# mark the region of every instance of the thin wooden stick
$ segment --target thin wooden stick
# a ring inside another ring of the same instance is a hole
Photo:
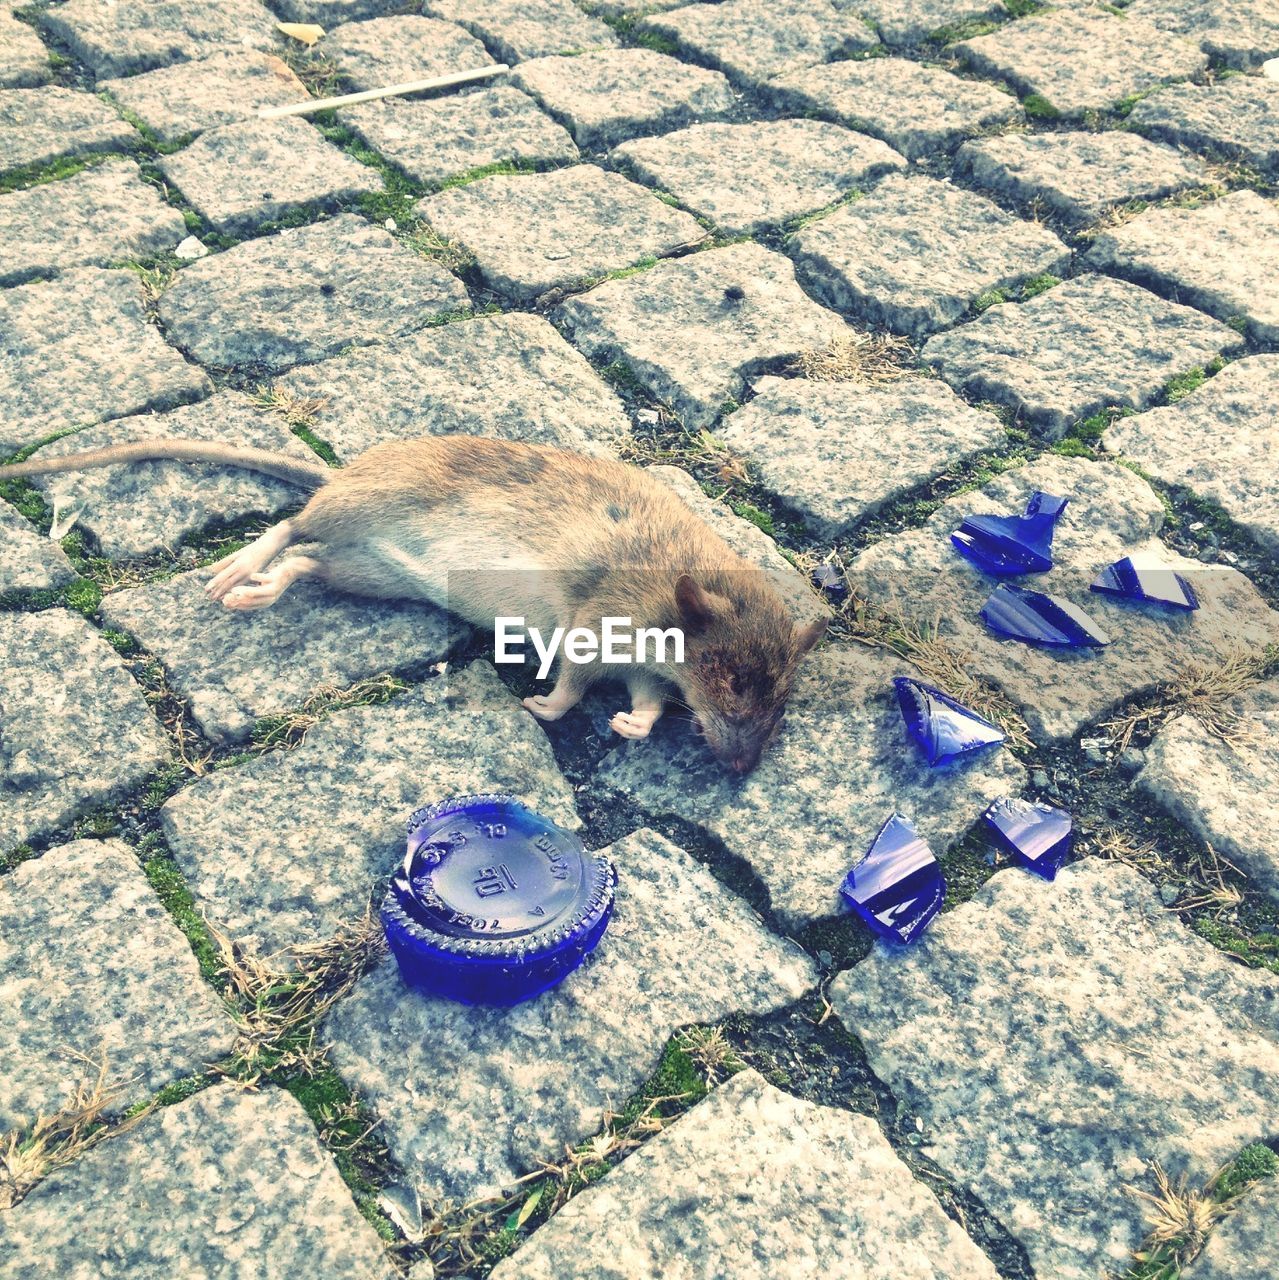
[[[297,115],[302,115],[363,102],[439,88],[443,88],[489,78],[509,71],[508,64],[494,64],[482,68],[449,74],[414,82],[405,83],[333,97],[264,108],[259,111],[259,118],[274,118]]]

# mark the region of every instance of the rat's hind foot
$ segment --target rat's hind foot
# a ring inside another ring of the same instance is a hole
[[[610,728],[624,738],[633,739],[642,739],[648,736],[654,724],[661,714],[660,704],[654,713],[649,708],[616,713],[610,721]]]
[[[291,521],[285,520],[267,530],[251,544],[232,553],[210,567],[217,571],[206,585],[205,592],[213,602],[221,600],[234,588],[253,579],[254,575],[261,573],[276,556],[296,539]]]
[[[240,584],[233,587],[225,595],[222,602],[226,608],[241,611],[251,611],[265,608],[275,603],[288,587],[299,577],[317,573],[320,567],[318,562],[308,556],[291,556],[273,569],[263,573],[252,573],[251,578],[252,585]]]
[[[544,721],[556,721],[579,702],[579,697],[575,695],[564,695],[557,686],[550,695],[536,695],[523,699],[523,706],[538,718]]]

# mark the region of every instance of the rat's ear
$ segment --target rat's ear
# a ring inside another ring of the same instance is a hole
[[[678,610],[685,627],[690,633],[697,634],[707,629],[714,617],[714,611],[710,598],[698,583],[689,574],[681,574],[675,585],[675,594]]]
[[[809,652],[824,636],[828,625],[828,618],[818,618],[803,626],[798,626],[794,629],[798,656],[802,656]]]

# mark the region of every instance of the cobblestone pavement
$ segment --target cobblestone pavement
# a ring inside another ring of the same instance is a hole
[[[633,6],[626,0],[59,0],[0,3],[0,456],[9,461],[161,436],[234,442],[340,464],[379,441],[461,432],[553,444],[646,465],[784,590],[798,617],[831,616],[828,639],[802,669],[784,728],[754,774],[730,779],[676,714],[636,744],[611,735],[612,688],[548,727],[521,708],[533,674],[493,666],[489,640],[427,605],[359,600],[304,583],[268,612],[235,615],[202,596],[209,565],[304,499],[284,480],[164,461],[0,486],[0,1280],[446,1276],[906,1280],[1273,1280],[1279,1269],[1279,410],[1279,63],[1276,0],[737,0]],[[409,994],[367,913],[397,861],[404,816],[424,800],[507,790],[609,854],[620,872],[616,914],[596,955],[561,986],[516,1009],[477,1009]],[[987,632],[976,615],[995,582],[953,552],[948,535],[968,513],[1017,513],[1035,489],[1070,497],[1042,589],[1081,605],[1112,639],[1096,653],[1031,650]],[[943,913],[910,949],[879,942],[839,904],[838,883],[892,811],[906,813],[942,860],[949,887]],[[891,684],[916,675],[1003,724],[1006,745],[962,765],[929,771],[905,738]],[[1022,794],[1072,811],[1076,851],[1053,883],[1008,864],[982,833],[986,805]],[[503,61],[511,71],[476,87],[276,120],[258,109]],[[1088,592],[1096,573],[1125,555],[1177,569],[1202,606],[1177,616]],[[819,594],[808,579],[825,562],[852,594]],[[325,28],[312,46],[279,31],[280,20]]]

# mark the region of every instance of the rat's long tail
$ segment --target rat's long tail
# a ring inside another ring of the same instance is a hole
[[[243,468],[267,474],[312,491],[325,484],[331,476],[331,469],[319,461],[311,463],[283,454],[260,449],[176,439],[156,439],[112,446],[86,452],[42,459],[38,458],[15,464],[0,466],[0,480],[108,466],[140,461],[163,459],[213,463]]]

